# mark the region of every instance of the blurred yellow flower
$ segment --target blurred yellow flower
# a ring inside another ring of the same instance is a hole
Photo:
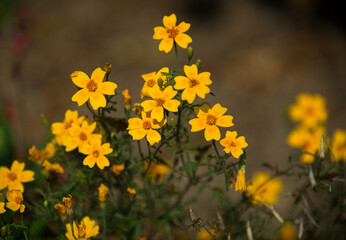
[[[101,107],[105,107],[107,103],[106,104],[106,99],[104,95],[115,95],[115,89],[117,88],[117,84],[110,82],[103,82],[104,76],[107,73],[100,68],[96,68],[93,72],[90,79],[85,73],[81,71],[77,71],[73,72],[70,76],[74,84],[83,89],[81,89],[76,93],[72,96],[72,101],[77,102],[79,107],[90,99],[90,103],[94,110],[96,110]]]
[[[55,204],[54,208],[60,212],[58,213],[62,216],[66,216],[66,207],[63,205],[59,203],[57,204]]]
[[[129,194],[131,198],[135,197],[136,193],[136,190],[133,188],[129,187],[128,186],[127,191]]]
[[[0,202],[0,214],[4,213],[5,211],[6,213],[6,209],[4,208],[5,204],[4,202]]]
[[[51,172],[60,173],[64,173],[64,171],[62,167],[59,163],[55,163],[51,164],[48,160],[45,160],[42,165],[46,171]]]
[[[28,158],[29,160],[34,162],[40,164],[43,162],[41,161],[47,160],[53,157],[57,151],[54,142],[56,141],[52,141],[52,142],[47,143],[44,149],[40,150],[37,149],[36,146],[32,146],[29,150],[29,156]]]
[[[296,230],[294,224],[291,222],[286,222],[281,226],[280,231],[280,239],[283,240],[294,240],[296,235]]]
[[[78,112],[77,110],[73,111],[71,110],[67,110],[65,114],[65,118],[64,118],[63,122],[56,122],[52,124],[51,129],[52,133],[56,136],[56,142],[60,145],[62,145],[64,140],[70,136],[68,129],[72,126],[72,122],[73,123],[80,125],[85,117],[84,116],[78,117]]]
[[[243,168],[238,170],[236,182],[235,187],[235,191],[244,191],[246,189],[245,172],[245,168]]]
[[[21,163],[16,160],[14,160],[12,164],[10,169],[4,166],[0,167],[0,190],[4,189],[4,188],[8,187],[9,190],[16,189],[22,192],[24,192],[24,187],[22,183],[24,183],[29,182],[34,180],[34,172],[30,170],[24,170],[25,166],[25,163]]]
[[[25,209],[25,205],[23,203],[23,196],[22,191],[21,191],[17,189],[12,189],[14,190],[8,190],[6,194],[6,197],[8,202],[6,202],[6,207],[12,210],[12,211],[16,211],[20,210],[20,213],[23,213]]]
[[[197,238],[199,240],[211,240],[213,239],[211,235],[204,229],[203,229],[198,233]],[[212,229],[207,230],[214,236],[215,236],[215,231],[216,230]],[[218,235],[217,233],[216,235]]]
[[[346,131],[339,129],[338,129],[334,131],[334,132],[332,140],[332,144],[331,149],[334,155],[336,161],[344,160],[342,161],[346,162]]]
[[[289,114],[292,120],[296,122],[300,122],[304,125],[311,127],[313,127],[319,124],[324,123],[327,119],[328,115],[326,107],[326,101],[320,94],[300,93],[296,98],[296,103],[289,107]]]
[[[200,107],[194,107],[194,111],[197,117],[197,118],[192,119],[188,122],[192,127],[191,132],[196,132],[205,129],[204,135],[206,140],[209,141],[213,139],[215,140],[219,140],[221,136],[220,131],[218,127],[230,127],[234,125],[232,121],[233,117],[230,115],[223,115],[227,110],[227,108],[223,108],[220,104],[215,104],[211,109],[208,104],[204,104]]]
[[[131,104],[131,97],[128,91],[128,89],[126,89],[122,91],[123,98],[125,105],[127,104]]]
[[[142,112],[142,119],[137,117],[128,119],[128,126],[127,130],[129,130],[128,132],[133,138],[133,140],[139,140],[145,137],[146,136],[147,141],[152,145],[157,142],[161,141],[161,136],[158,131],[157,131],[153,129],[158,129],[164,126],[166,122],[166,119],[160,122],[151,118],[150,113],[148,113]]]
[[[98,196],[99,202],[103,203],[106,202],[106,196],[108,192],[109,188],[103,184],[101,184],[98,189],[99,193],[98,191]]]
[[[101,139],[96,138],[98,139],[91,139],[90,144],[86,144],[81,151],[83,154],[88,155],[88,156],[84,158],[83,163],[83,165],[86,165],[90,167],[88,168],[93,168],[96,162],[97,165],[101,170],[110,165],[110,164],[109,160],[104,156],[113,152],[113,149],[111,148],[109,143],[106,143],[102,144]]]
[[[144,163],[144,168],[148,177],[150,177],[153,181],[157,179],[158,179],[159,182],[161,182],[164,176],[164,175],[168,174],[171,170],[171,164],[169,160],[165,160],[165,163],[167,164],[156,163],[152,161],[151,162],[150,164],[147,162]],[[149,166],[149,170],[148,168]]]
[[[208,72],[203,72],[199,74],[198,75],[198,70],[197,66],[194,64],[190,66],[186,65],[184,66],[184,70],[186,77],[184,76],[178,76],[174,78],[175,82],[174,88],[180,90],[184,90],[182,93],[182,100],[187,100],[190,104],[196,99],[196,93],[199,97],[204,99],[206,94],[210,93],[210,88],[206,85],[210,85],[212,82],[210,79],[210,73]]]
[[[148,90],[149,89],[157,85],[158,85],[158,79],[162,79],[164,85],[167,81],[167,76],[161,73],[169,73],[169,68],[167,67],[165,67],[161,69],[156,73],[157,72],[146,73],[148,74],[143,74],[142,77],[143,78],[145,82],[142,88],[141,93],[141,98],[146,97],[150,97]]]
[[[148,89],[149,94],[152,99],[153,100],[147,100],[141,103],[141,107],[142,106],[144,111],[147,112],[151,111],[151,117],[156,120],[160,122],[164,119],[164,109],[165,109],[172,112],[176,112],[178,111],[178,107],[180,104],[179,100],[172,99],[177,93],[178,92],[173,90],[172,86],[169,86],[162,91],[160,89],[157,85],[152,88]]]
[[[226,132],[226,136],[225,138],[220,140],[220,144],[226,148],[223,149],[227,154],[231,152],[233,156],[233,157],[238,158],[243,154],[243,152],[242,148],[244,148],[248,146],[248,145],[245,140],[245,136],[241,136],[237,138],[237,132],[235,131],[228,131]]]
[[[164,51],[167,53],[172,49],[174,41],[175,42],[182,48],[187,48],[188,44],[192,42],[192,41],[191,37],[184,33],[185,32],[190,28],[190,24],[189,23],[181,22],[177,27],[176,24],[176,20],[177,22],[176,15],[174,14],[169,15],[171,16],[164,16],[163,21],[163,23],[164,27],[159,26],[154,28],[154,32],[153,39],[159,40],[162,39],[159,45],[159,49],[160,51]]]
[[[121,172],[122,171],[124,170],[125,166],[124,164],[114,164],[116,165],[112,165],[111,168],[112,172],[116,174],[117,175],[119,175]]]
[[[73,223],[73,230],[74,236],[72,235],[72,231],[71,224],[66,224],[66,227],[67,231],[65,235],[68,239],[69,240],[77,240],[75,239],[82,240],[86,240],[90,238],[99,234],[99,227],[100,226],[96,225],[96,221],[92,220],[87,216],[82,219],[81,223],[77,226],[75,220]]]
[[[251,181],[247,185],[246,191],[246,195],[252,198],[254,204],[258,204],[262,203],[264,204],[271,205],[277,202],[278,200],[278,196],[282,189],[282,184],[281,180],[277,178],[273,178],[268,174],[264,172],[259,172],[254,175],[254,176]]]

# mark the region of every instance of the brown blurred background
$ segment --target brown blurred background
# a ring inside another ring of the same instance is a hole
[[[285,144],[290,125],[286,115],[286,107],[294,102],[298,92],[318,92],[326,97],[329,114],[327,126],[330,135],[336,127],[346,129],[345,93],[346,89],[346,36],[344,15],[339,1],[307,0],[232,0],[149,0],[117,1],[113,0],[93,1],[70,0],[48,1],[43,0],[27,1],[1,0],[0,59],[0,90],[1,98],[12,133],[16,159],[25,160],[30,146],[42,143],[49,134],[39,115],[43,112],[50,121],[62,121],[66,109],[76,109],[87,114],[85,107],[80,108],[70,99],[77,90],[68,75],[77,69],[90,75],[96,67],[103,67],[107,60],[114,65],[110,80],[118,84],[118,91],[128,88],[135,101],[139,101],[139,93],[143,83],[142,74],[156,71],[165,66],[172,67],[175,62],[174,52],[167,54],[158,51],[159,41],[152,39],[154,26],[161,26],[163,16],[175,13],[179,22],[184,21],[192,24],[188,34],[194,39],[191,45],[195,51],[194,63],[199,57],[202,61],[202,71],[211,72],[211,90],[217,97],[210,96],[206,99],[212,103],[218,102],[229,109],[227,113],[233,115],[235,125],[232,129],[245,136],[248,143],[248,177],[261,166],[263,161],[280,165],[285,164],[292,149]],[[185,61],[185,50],[179,48],[180,58]],[[119,103],[119,116],[123,116],[121,103]],[[119,95],[118,102],[123,101]],[[193,138],[198,140],[198,134]]]

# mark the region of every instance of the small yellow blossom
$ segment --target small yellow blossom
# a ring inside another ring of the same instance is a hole
[[[35,162],[39,163],[39,162],[43,161],[41,159],[41,155],[39,151],[37,150],[36,146],[32,146],[29,150],[29,160]]]
[[[282,184],[281,180],[277,178],[273,178],[268,174],[264,172],[258,172],[247,185],[246,191],[246,195],[252,197],[253,201],[254,204],[258,204],[262,203],[264,204],[271,205],[277,202],[278,200],[278,196],[282,189]]]
[[[57,204],[55,204],[54,208],[60,212],[58,213],[62,216],[66,216],[66,207],[63,205],[59,203]]]
[[[117,175],[119,175],[121,172],[122,171],[124,170],[125,166],[124,164],[116,164],[111,166],[111,171]]]
[[[106,196],[108,192],[109,188],[103,184],[101,184],[98,189],[99,193],[98,194],[99,202],[103,203],[106,202]]]
[[[45,160],[42,165],[45,169],[46,171],[51,172],[60,173],[64,173],[64,171],[62,167],[59,163],[55,163],[51,164],[48,160]]]
[[[66,224],[66,227],[67,231],[65,235],[68,239],[69,240],[76,240],[74,239],[82,240],[86,240],[90,238],[99,234],[99,227],[100,226],[96,225],[96,221],[92,220],[87,216],[82,219],[81,223],[77,226],[75,220],[73,223],[73,230],[74,236],[72,234],[71,224]],[[75,235],[76,238],[74,238]]]
[[[25,163],[21,163],[16,160],[12,162],[11,169],[4,167],[5,166],[0,167],[0,190],[4,189],[4,188],[8,187],[9,190],[16,189],[22,192],[24,192],[24,187],[22,183],[24,183],[29,182],[34,180],[34,172],[30,170],[24,170],[25,166]]]
[[[334,131],[334,132],[332,140],[332,144],[331,149],[334,155],[336,161],[344,160],[342,161],[346,162],[346,131],[339,129],[338,129]]]
[[[79,152],[81,152],[81,150],[86,144],[90,143],[91,139],[101,139],[103,135],[99,134],[93,133],[96,127],[96,122],[94,122],[89,125],[87,121],[85,120],[84,120],[81,125],[77,124],[72,124],[70,128],[69,129],[69,137],[66,137],[63,142],[63,145],[66,146],[66,151],[68,152],[73,150],[78,147]]]
[[[169,160],[165,160],[165,163],[167,164],[156,163],[152,161],[149,163],[145,162],[144,164],[144,168],[148,177],[150,177],[153,181],[157,179],[161,182],[164,176],[164,175],[168,174],[171,170],[171,164]],[[149,170],[148,168],[149,166]]]
[[[91,139],[90,144],[86,144],[84,148],[83,148],[81,152],[86,155],[89,155],[83,159],[83,165],[86,165],[90,167],[88,168],[93,168],[96,162],[97,165],[101,170],[110,165],[110,164],[109,160],[104,156],[113,152],[113,149],[111,148],[109,143],[106,143],[102,144],[101,139],[96,138],[98,139]]]
[[[238,170],[237,178],[235,186],[235,191],[242,191],[242,192],[246,189],[245,172],[245,168],[241,169]]]
[[[7,191],[6,197],[8,202],[6,202],[6,207],[12,210],[12,211],[16,211],[20,210],[20,213],[23,213],[25,209],[25,205],[23,203],[23,195],[21,191],[16,189],[11,190]]]
[[[221,136],[220,131],[218,127],[230,127],[234,125],[232,121],[233,117],[230,115],[223,115],[227,110],[227,108],[223,108],[220,104],[215,104],[211,109],[208,104],[204,104],[200,107],[195,107],[194,110],[197,118],[192,119],[188,122],[192,127],[191,132],[196,132],[205,129],[204,135],[206,140],[209,141],[213,139],[215,140],[219,140]]]
[[[131,104],[131,97],[128,91],[128,89],[126,89],[122,91],[122,94],[124,99],[124,103],[127,104]]]
[[[292,240],[296,239],[296,230],[294,224],[291,222],[286,222],[281,226],[280,231],[280,239],[283,240]]]
[[[208,230],[210,233],[210,234],[208,232],[204,229],[203,229],[198,233],[197,238],[199,240],[211,240],[213,239],[211,235],[210,235],[211,233],[214,236],[215,236],[215,231],[214,229],[210,229]],[[217,233],[216,235],[218,235]]]
[[[243,152],[242,148],[244,148],[248,146],[248,145],[245,140],[245,136],[241,136],[237,138],[237,132],[235,131],[228,131],[226,132],[226,136],[225,138],[220,140],[220,144],[226,148],[223,149],[227,154],[231,152],[233,156],[233,157],[238,158],[243,154]]]
[[[133,198],[134,198],[136,194],[136,190],[133,188],[129,187],[128,186],[127,191],[132,199]]]
[[[304,125],[311,127],[313,127],[319,124],[324,123],[327,119],[328,115],[326,107],[326,101],[321,95],[317,94],[301,93],[296,97],[296,103],[289,107],[289,114],[292,120],[296,122],[300,122]]]
[[[167,53],[172,49],[174,41],[175,42],[182,48],[187,48],[188,44],[192,42],[192,41],[191,37],[184,33],[185,32],[190,28],[190,24],[189,23],[181,22],[177,27],[176,24],[176,20],[177,22],[176,15],[174,14],[169,15],[171,16],[164,16],[163,21],[163,23],[164,27],[159,26],[154,28],[154,32],[153,39],[159,40],[162,39],[159,45],[159,49],[160,51],[164,51]]]
[[[5,211],[6,213],[6,209],[4,208],[5,204],[4,202],[0,202],[0,214],[4,213]]]
[[[115,89],[117,88],[117,84],[110,82],[103,82],[104,76],[107,73],[100,68],[96,68],[93,72],[90,79],[84,72],[80,71],[76,71],[71,74],[71,78],[74,84],[81,88],[83,88],[72,96],[72,101],[77,102],[79,107],[90,99],[90,103],[92,107],[96,110],[101,107],[105,107],[107,103],[106,104],[106,99],[104,95],[115,95]]]
[[[190,66],[186,65],[184,66],[184,70],[186,77],[184,76],[178,76],[174,79],[176,83],[174,87],[175,89],[184,90],[182,93],[182,100],[186,100],[191,104],[195,99],[197,94],[200,98],[204,99],[206,94],[210,93],[210,88],[206,85],[210,85],[212,82],[210,79],[210,73],[208,72],[203,72],[199,74],[198,75],[198,70],[197,66],[194,64]]]
[[[36,146],[32,146],[29,150],[29,160],[34,162],[40,164],[43,162],[41,161],[47,160],[53,157],[55,154],[57,150],[56,149],[54,141],[47,143],[44,149],[40,150],[37,149]]]
[[[66,214],[69,221],[70,221],[71,223],[74,218],[74,213],[72,203],[72,195],[71,197],[70,193],[68,197],[63,197],[62,202],[64,202],[66,211]]]
[[[164,109],[165,109],[172,112],[176,112],[178,111],[178,107],[181,103],[177,100],[172,99],[177,93],[178,92],[173,90],[172,86],[169,86],[162,91],[160,89],[158,86],[154,86],[154,87],[149,89],[148,91],[151,98],[153,98],[152,100],[148,100],[144,101],[141,105],[143,108],[145,112],[147,112],[151,111],[151,117],[156,120],[160,122],[164,119]]]
[[[78,111],[67,110],[65,114],[65,118],[64,118],[63,122],[56,122],[52,124],[51,129],[52,133],[56,136],[56,142],[60,145],[62,145],[64,140],[70,136],[68,129],[73,125],[71,124],[74,123],[80,125],[82,122],[84,118],[84,116],[80,117],[78,117]]]
[[[158,129],[164,126],[166,122],[166,119],[160,122],[151,118],[150,113],[148,113],[142,112],[142,119],[137,117],[133,118],[130,118],[128,121],[129,124],[127,130],[129,130],[129,134],[133,137],[133,140],[139,140],[145,137],[146,136],[147,141],[152,145],[157,142],[161,141],[161,136],[158,131],[157,131],[153,129]]]
[[[134,111],[136,113],[137,117],[141,117],[141,116],[143,109],[143,108],[140,103],[134,103],[134,108],[131,110]]]
[[[314,156],[320,147],[321,139],[325,132],[325,130],[322,126],[311,129],[306,128],[304,125],[300,125],[290,133],[287,140],[289,145],[293,147],[300,148],[302,149],[303,153],[301,156],[301,161],[304,163],[310,164],[314,162]]]
[[[141,93],[141,98],[146,97],[150,97],[148,90],[149,89],[157,85],[158,85],[158,79],[162,79],[164,85],[167,81],[167,78],[165,74],[161,74],[164,73],[169,73],[169,69],[168,67],[164,67],[157,72],[153,72],[145,74],[142,75],[142,79],[143,78],[145,82],[142,88]]]

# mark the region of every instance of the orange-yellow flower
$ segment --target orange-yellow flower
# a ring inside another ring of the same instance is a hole
[[[106,104],[106,99],[103,95],[115,95],[115,89],[117,88],[117,84],[110,82],[103,82],[104,76],[107,73],[100,68],[96,68],[93,72],[90,79],[84,72],[80,71],[76,71],[71,74],[71,78],[74,84],[81,88],[83,88],[72,96],[72,101],[77,102],[79,107],[90,99],[90,103],[92,107],[96,110],[100,107],[105,107],[107,103]]]
[[[165,160],[165,163],[167,164],[156,163],[152,161],[150,164],[146,162],[144,164],[144,168],[148,177],[150,177],[153,181],[157,179],[158,179],[159,182],[161,182],[164,176],[164,175],[168,174],[171,170],[171,164],[169,160]],[[149,170],[148,168],[149,166]]]
[[[211,240],[213,239],[211,235],[204,229],[202,229],[197,235],[197,239],[200,240]],[[215,232],[215,230],[211,228],[212,229],[207,230],[214,236],[217,237],[219,234]]]
[[[169,73],[169,68],[167,67],[165,67],[161,69],[156,73],[157,72],[146,73],[148,74],[143,74],[142,77],[143,78],[145,82],[142,88],[141,93],[141,98],[146,97],[150,97],[148,90],[149,89],[157,85],[158,85],[158,79],[162,79],[164,85],[167,81],[167,76],[164,74],[161,73]]]
[[[64,171],[62,167],[59,163],[55,163],[51,164],[48,160],[45,160],[42,165],[45,169],[46,171],[51,172],[60,173],[64,173]]]
[[[70,136],[68,129],[72,126],[72,122],[73,123],[80,125],[85,117],[84,116],[78,117],[78,112],[76,109],[75,111],[67,110],[65,114],[65,118],[64,118],[63,122],[56,122],[52,124],[51,129],[52,132],[55,136],[56,134],[56,142],[60,145],[62,145],[64,140]]]
[[[109,188],[103,184],[101,184],[98,189],[99,193],[98,195],[99,201],[99,202],[103,203],[106,202],[106,196],[108,192]]]
[[[96,221],[92,220],[87,216],[82,219],[81,223],[77,226],[75,220],[73,223],[73,231],[74,235],[73,237],[72,231],[71,224],[66,224],[66,227],[67,231],[65,235],[68,239],[69,240],[76,240],[74,239],[82,240],[86,240],[90,238],[99,234],[99,227],[100,226],[96,225]]]
[[[342,161],[346,162],[346,131],[339,129],[338,129],[334,131],[334,132],[332,140],[332,144],[331,149],[334,155],[336,161],[344,160]]]
[[[235,191],[244,191],[246,189],[245,172],[245,168],[243,169],[239,169],[238,171],[235,187]]]
[[[164,126],[166,122],[166,119],[160,122],[151,118],[150,113],[148,113],[142,112],[142,119],[137,117],[133,118],[130,118],[128,121],[129,124],[127,130],[129,130],[129,134],[133,137],[133,140],[139,140],[145,137],[146,136],[147,141],[152,145],[157,142],[161,141],[161,136],[158,131],[157,131],[153,129],[158,129]]]
[[[12,210],[12,211],[16,211],[20,210],[20,213],[23,213],[25,209],[25,205],[23,203],[23,196],[22,191],[15,189],[7,191],[6,197],[8,202],[6,202],[6,207]]]
[[[174,14],[169,15],[171,16],[164,16],[163,21],[163,23],[164,27],[159,26],[154,28],[154,32],[153,39],[157,40],[162,39],[159,45],[159,49],[160,51],[164,51],[167,53],[172,49],[174,41],[175,42],[182,48],[187,48],[188,44],[192,42],[192,41],[191,37],[184,33],[185,32],[190,28],[190,24],[189,23],[181,22],[177,27],[176,24],[176,20],[177,22],[176,15]]]
[[[194,64],[190,66],[186,65],[184,66],[184,70],[186,77],[184,76],[178,76],[174,79],[176,83],[174,87],[175,89],[184,90],[182,94],[182,100],[187,100],[190,104],[196,99],[196,93],[199,97],[204,99],[206,94],[210,93],[210,88],[206,85],[210,85],[212,82],[210,79],[210,73],[208,72],[203,72],[199,74],[198,75],[198,70],[197,66]]]
[[[295,240],[296,238],[296,230],[294,224],[291,222],[286,222],[281,226],[280,231],[280,239],[283,240]]]
[[[192,119],[188,122],[192,127],[191,132],[196,132],[205,129],[204,135],[206,140],[209,141],[213,139],[215,140],[219,140],[221,136],[220,131],[218,127],[230,127],[234,125],[232,121],[233,117],[230,115],[223,115],[227,110],[227,108],[223,108],[220,104],[215,104],[211,109],[208,104],[204,104],[200,107],[194,107],[194,111],[197,117],[197,118]]]
[[[154,98],[151,100],[147,100],[142,103],[141,104],[141,105],[146,113],[147,112],[151,111],[151,117],[159,122],[163,120],[164,116],[164,109],[165,109],[172,112],[176,112],[178,111],[178,107],[181,103],[177,100],[172,99],[177,93],[178,92],[173,90],[172,86],[169,86],[162,91],[160,89],[157,85],[152,88],[148,89],[149,94],[151,98]]]
[[[84,120],[81,125],[75,124],[71,124],[73,125],[69,128],[69,132],[70,136],[65,138],[62,145],[66,146],[66,151],[68,152],[73,150],[78,147],[79,152],[81,152],[81,150],[84,146],[84,145],[88,143],[93,139],[101,139],[103,135],[93,133],[96,127],[96,122],[94,122],[89,125],[87,121],[85,120]]]
[[[136,190],[133,188],[129,187],[128,186],[127,191],[129,194],[131,198],[135,197],[136,193]]]
[[[122,171],[124,170],[125,166],[124,164],[114,164],[116,165],[112,165],[111,168],[112,172],[116,174],[117,175],[119,175],[121,172]]]
[[[4,208],[5,204],[4,202],[0,202],[0,214],[4,213],[5,211],[6,213],[6,209]]]
[[[122,91],[123,98],[125,105],[127,104],[131,104],[131,95],[129,93],[128,89],[126,89]]]
[[[220,140],[220,144],[226,148],[223,149],[227,154],[231,152],[233,156],[233,157],[238,158],[243,154],[243,152],[242,148],[244,148],[248,146],[248,145],[245,140],[245,136],[241,136],[237,138],[237,132],[235,131],[228,131],[226,132],[226,136],[225,138]]]
[[[25,163],[21,163],[16,160],[12,162],[11,169],[9,169],[6,167],[0,167],[0,190],[4,189],[4,188],[8,187],[9,190],[16,189],[22,192],[24,192],[24,187],[22,183],[29,182],[34,180],[34,172],[30,170],[24,170],[25,166]]]
[[[296,97],[296,103],[289,107],[289,114],[292,120],[296,122],[300,122],[304,125],[311,127],[313,127],[321,123],[324,123],[327,119],[328,115],[326,107],[326,101],[321,95],[317,94],[301,93]]]
[[[110,165],[110,164],[109,160],[104,156],[114,151],[112,150],[114,149],[110,148],[110,144],[106,143],[102,144],[101,139],[96,138],[91,140],[90,143],[85,145],[81,152],[86,155],[89,155],[83,159],[83,165],[86,165],[90,167],[88,168],[93,168],[96,162],[97,165],[101,170]]]
[[[66,207],[63,205],[59,203],[57,204],[55,204],[54,208],[60,212],[58,213],[62,216],[66,216]]]
[[[29,160],[30,160],[41,165],[42,161],[47,160],[51,158],[55,155],[56,151],[56,148],[54,143],[53,141],[48,143],[47,143],[44,149],[39,150],[35,147],[37,146],[32,146],[29,150]]]
[[[278,196],[282,189],[282,184],[281,180],[277,178],[273,178],[268,174],[264,172],[259,172],[254,175],[254,176],[251,181],[247,185],[246,191],[246,195],[251,197],[253,199],[253,203],[258,204],[262,203],[264,204],[271,205],[277,202],[278,200]]]

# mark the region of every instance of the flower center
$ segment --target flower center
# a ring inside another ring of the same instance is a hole
[[[155,99],[157,103],[157,106],[162,106],[164,104],[165,100],[161,98],[156,98],[158,99]]]
[[[146,131],[147,130],[151,129],[151,125],[150,121],[144,121],[143,123],[143,127]]]
[[[167,32],[170,38],[175,38],[178,33],[178,31],[175,27],[171,27],[173,28],[167,29]]]
[[[80,140],[83,141],[87,140],[87,135],[83,132],[81,132],[79,136]]]
[[[305,111],[306,115],[311,116],[313,116],[315,112],[314,108],[310,106],[306,108]]]
[[[190,82],[190,86],[191,88],[199,84],[197,80],[193,79],[191,79]]]
[[[146,83],[148,87],[153,87],[156,83],[157,82],[153,79],[149,79]]]
[[[215,125],[215,124],[217,120],[217,119],[214,115],[208,114],[210,115],[207,115],[206,121],[208,125]]]
[[[95,92],[97,89],[97,84],[94,80],[90,80],[87,84],[87,88],[89,91],[90,92]]]
[[[71,127],[73,121],[71,119],[69,122],[68,120],[65,124],[65,128],[67,129]]]
[[[93,155],[95,158],[99,157],[99,151],[97,150],[96,149],[93,153]]]
[[[8,179],[11,181],[15,181],[17,179],[17,175],[15,173],[11,172],[7,174]]]

